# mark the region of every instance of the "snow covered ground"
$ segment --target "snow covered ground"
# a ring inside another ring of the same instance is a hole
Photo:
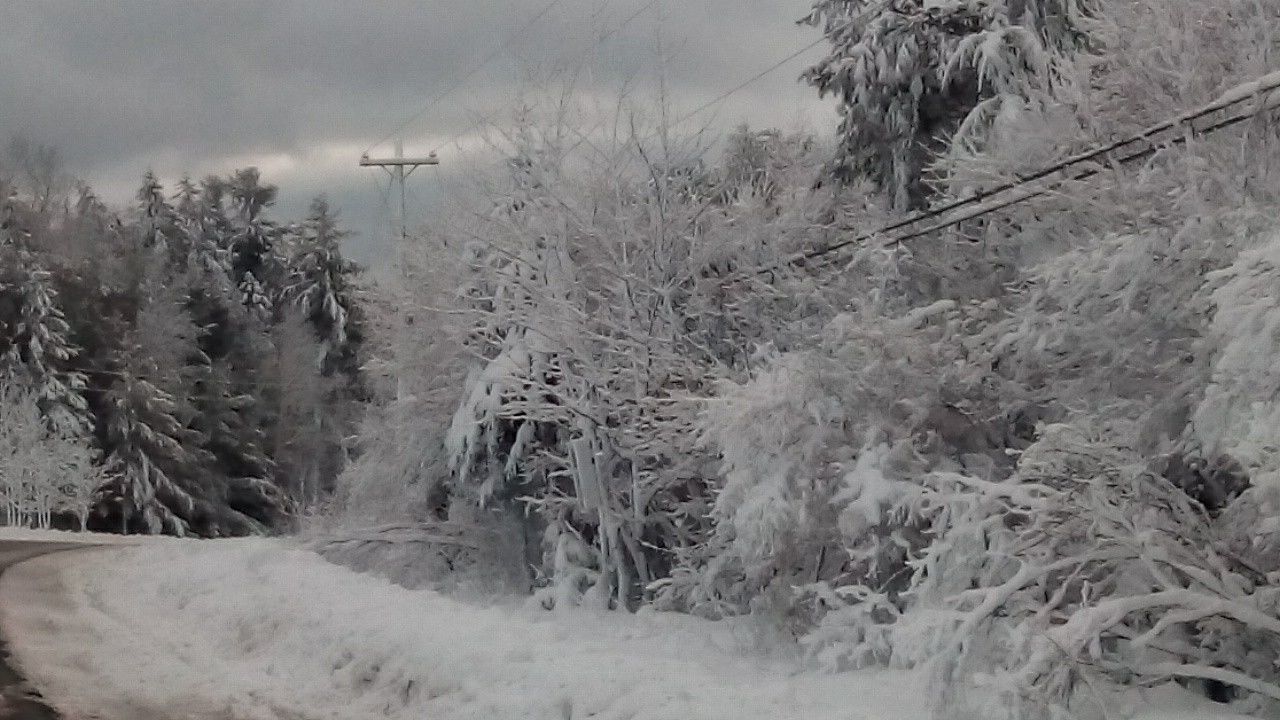
[[[101,545],[137,545],[143,543],[170,542],[174,539],[164,537],[124,536],[117,534],[34,529],[28,528],[0,526],[0,541],[28,541]]]
[[[0,581],[0,618],[19,663],[33,683],[71,717],[135,718],[174,717],[245,720],[379,717],[442,720],[574,720],[591,717],[600,720],[894,720],[923,717],[922,695],[913,677],[879,672],[839,677],[792,673],[787,664],[741,653],[729,627],[671,615],[597,615],[577,611],[555,614],[513,607],[478,607],[428,592],[407,590],[333,566],[311,553],[265,539],[210,542],[164,542],[136,548],[97,549],[37,559],[9,570]]]
[[[47,556],[13,567],[0,578],[0,621],[21,669],[69,719],[140,720],[181,717],[196,720],[298,720],[384,717],[441,720],[919,720],[928,716],[921,679],[909,673],[876,671],[833,676],[799,671],[792,663],[744,652],[742,628],[667,614],[600,614],[583,611],[549,613],[517,606],[480,607],[426,591],[410,591],[331,565],[312,553],[276,540],[145,541],[134,547],[102,547]],[[1144,702],[1148,718],[1209,718],[1203,711],[1178,715]],[[1183,704],[1175,694],[1161,693],[1171,704]]]

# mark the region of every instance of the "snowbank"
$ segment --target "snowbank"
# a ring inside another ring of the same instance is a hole
[[[732,626],[668,614],[629,615],[469,605],[429,591],[411,591],[331,565],[312,553],[276,540],[199,541],[167,539],[132,547],[98,547],[46,556],[13,567],[0,577],[0,620],[21,670],[66,717],[108,720],[350,720],[371,718],[452,720],[919,720],[927,717],[922,679],[909,673],[875,672],[829,675],[797,671],[791,663],[742,652],[743,638]],[[1187,704],[1186,692],[1167,689],[1136,694],[1116,718],[1225,718]]]
[[[106,548],[47,557],[17,566],[0,578],[0,617],[17,659],[33,683],[69,717],[131,718],[170,717],[247,720],[380,717],[443,720],[574,720],[591,717],[600,720],[915,720],[924,716],[923,693],[914,676],[879,672],[840,676],[797,674],[785,663],[739,653],[730,626],[666,614],[627,616],[466,605],[431,592],[407,590],[333,566],[313,554],[272,540],[175,541],[138,548]]]
[[[173,539],[161,536],[142,536],[138,535],[126,536],[115,534],[24,528],[20,527],[0,526],[0,541],[28,541],[98,545],[136,545],[142,543],[166,542]]]

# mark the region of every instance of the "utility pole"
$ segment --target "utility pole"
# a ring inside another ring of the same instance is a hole
[[[366,153],[361,156],[359,163],[360,167],[382,167],[391,177],[394,185],[398,185],[400,200],[397,222],[400,242],[404,244],[407,240],[406,197],[405,180],[417,168],[426,165],[438,165],[439,161],[434,152],[425,157],[408,158],[404,157],[402,141],[396,140],[394,148],[394,154],[392,158],[373,159]]]
[[[439,161],[434,152],[425,157],[408,158],[404,157],[402,140],[396,140],[394,147],[394,156],[390,158],[374,159],[366,152],[361,157],[359,163],[360,167],[380,167],[390,175],[393,185],[398,185],[399,195],[399,206],[396,221],[399,237],[402,273],[407,273],[406,265],[408,238],[407,234],[406,179],[417,168],[426,165],[438,165]],[[399,400],[405,399],[408,395],[405,375],[402,369],[396,376],[396,395]],[[413,323],[413,314],[410,312],[403,317],[406,324]]]

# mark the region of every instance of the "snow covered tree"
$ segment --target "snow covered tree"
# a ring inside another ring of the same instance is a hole
[[[99,466],[94,463],[88,439],[81,433],[70,434],[49,427],[40,409],[38,395],[25,387],[22,380],[12,375],[0,377],[0,499],[5,507],[5,518],[8,525],[23,524],[48,529],[55,511],[69,509],[82,519],[87,515],[91,495],[103,479]]]
[[[550,121],[546,127],[527,121],[513,132],[505,178],[486,187],[489,208],[470,210],[471,225],[442,234],[470,269],[458,291],[462,305],[471,307],[470,349],[485,360],[472,369],[446,439],[453,497],[505,510],[523,525],[530,559],[543,575],[539,598],[545,605],[587,604],[633,608],[669,571],[677,555],[704,541],[714,463],[697,442],[698,396],[751,361],[758,346],[777,339],[767,321],[804,303],[721,285],[733,272],[768,263],[812,241],[813,220],[838,191],[813,189],[817,169],[805,142],[774,133],[746,134],[760,152],[733,154],[734,165],[701,167],[698,152],[673,139],[667,145],[640,134],[600,145],[581,163],[565,157],[561,138],[574,134]],[[563,121],[572,111],[548,113]]]
[[[175,398],[150,380],[158,374],[135,334],[123,341],[112,366],[118,377],[107,392],[104,436],[109,453],[105,462],[112,479],[100,489],[97,503],[100,529],[127,532],[189,534],[197,508],[192,485],[203,478],[200,463],[190,450],[196,438],[176,417],[179,408]]]
[[[278,228],[265,217],[265,210],[274,204],[278,190],[274,185],[262,184],[257,168],[247,168],[234,173],[227,183],[226,189],[232,204],[231,222],[230,261],[232,275],[243,296],[242,302],[256,313],[269,311],[271,307],[269,302],[274,296],[281,281],[279,263],[275,253]]]
[[[8,143],[7,156],[2,164],[12,170],[12,189],[15,195],[21,196],[28,206],[31,218],[30,225],[44,227],[50,222],[72,184],[60,154],[57,148],[42,144],[34,144],[22,137],[15,137]]]
[[[458,291],[457,282],[469,272],[463,255],[451,250],[446,232],[424,233],[402,259],[401,272],[373,286],[364,297],[364,311],[368,319],[362,371],[371,399],[358,431],[358,455],[338,479],[332,515],[339,524],[361,524],[441,518],[448,514],[449,458],[444,442],[449,420],[459,405],[471,360],[463,342],[471,329],[466,300]]]
[[[190,258],[191,270],[199,278],[197,290],[225,301],[231,297],[233,271],[231,254],[232,230],[225,206],[226,183],[215,175],[204,179],[198,187],[183,191],[178,209],[192,249]]]
[[[13,246],[0,249],[0,260],[5,266],[0,273],[0,361],[13,373],[37,389],[40,406],[51,428],[60,433],[84,433],[90,428],[85,395],[86,377],[73,366],[78,350],[70,338],[70,327],[59,304],[51,273],[41,268],[36,255],[28,250]]]
[[[202,409],[195,399],[181,403],[157,384],[158,367],[144,355],[135,331],[128,337],[117,354],[114,366],[117,381],[107,390],[104,446],[109,449],[105,464],[110,478],[98,491],[92,522],[95,528],[109,531],[176,534],[212,537],[260,532],[280,520],[285,511],[282,497],[266,477],[219,474],[214,467],[216,458],[208,447],[216,447],[227,416],[208,418],[199,424],[213,424],[207,437],[178,419],[185,414],[183,405],[190,401],[192,409]],[[243,458],[253,451],[249,447],[237,449]]]
[[[4,377],[0,382],[0,488],[5,508],[5,523],[10,526],[17,525],[24,521],[30,511],[29,499],[43,439],[47,434],[34,394],[24,391],[12,377]]]
[[[190,250],[189,237],[180,226],[179,214],[166,198],[164,189],[155,174],[149,171],[145,174],[143,183],[137,195],[141,241],[144,248],[153,250],[165,257],[170,267],[180,272],[185,269],[187,257]]]
[[[341,243],[349,234],[338,227],[336,213],[330,210],[327,200],[322,196],[313,200],[309,213],[293,240],[291,256],[288,261],[288,278],[284,293],[285,298],[297,304],[313,327],[322,344],[321,369],[326,376],[338,371],[354,376],[359,366],[358,351],[362,336],[359,310],[356,304],[354,278],[360,268],[343,257]]]
[[[841,180],[867,176],[885,190],[896,208],[916,208],[926,204],[931,193],[925,170],[933,158],[945,150],[957,133],[971,136],[1001,110],[1002,104],[1032,97],[1058,80],[1058,56],[1083,42],[1084,19],[1096,3],[1091,0],[1009,0],[936,3],[918,0],[897,0],[884,7],[870,0],[820,0],[802,22],[821,27],[833,49],[803,76],[822,95],[834,95],[840,103],[839,149],[832,168]]]
[[[334,402],[340,388],[338,379],[323,375],[318,361],[323,355],[323,349],[308,321],[295,306],[287,306],[280,323],[272,331],[274,353],[259,377],[269,386],[269,392],[263,394],[269,401],[272,422],[266,428],[264,443],[277,464],[281,487],[297,507],[313,511],[333,488],[344,461],[343,441],[347,432],[351,430],[349,414],[352,409],[350,403]]]
[[[241,296],[241,303],[250,316],[263,325],[269,323],[274,313],[274,302],[267,290],[252,272],[245,272],[241,278],[238,286]]]
[[[96,457],[97,453],[85,442],[77,442],[61,437],[58,442],[62,452],[54,455],[63,459],[61,467],[61,481],[54,511],[72,514],[76,520],[78,528],[82,533],[88,529],[88,521],[97,498],[97,491],[109,478],[105,464]]]
[[[191,369],[188,391],[193,412],[189,425],[196,434],[201,453],[205,457],[210,477],[206,485],[205,497],[220,518],[217,525],[211,528],[213,534],[222,535],[286,527],[291,510],[282,488],[277,486],[277,463],[268,446],[267,419],[262,408],[269,393],[247,383],[261,381],[264,375],[237,373],[227,358],[196,366]]]

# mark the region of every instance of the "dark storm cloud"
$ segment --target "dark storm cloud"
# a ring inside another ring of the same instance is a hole
[[[201,2],[170,0],[6,0],[0,18],[0,133],[59,147],[70,170],[94,183],[106,197],[121,203],[148,166],[170,177],[185,171],[196,175],[259,163],[270,181],[283,185],[282,213],[298,213],[311,193],[327,190],[347,211],[348,223],[370,236],[379,207],[370,184],[355,167],[356,156],[466,72],[546,4],[543,0],[208,0]],[[409,144],[429,144],[465,129],[475,114],[493,112],[510,103],[520,83],[523,68],[567,61],[585,65],[602,95],[615,90],[625,76],[654,76],[657,17],[649,11],[593,52],[581,53],[642,5],[644,0],[564,0],[505,54],[403,132]],[[670,52],[666,81],[677,106],[691,107],[814,38],[813,29],[795,27],[793,20],[806,10],[806,0],[708,0],[689,2],[662,1],[662,44]],[[814,111],[814,93],[796,84],[799,62],[733,98],[718,115],[724,122],[787,123]]]

